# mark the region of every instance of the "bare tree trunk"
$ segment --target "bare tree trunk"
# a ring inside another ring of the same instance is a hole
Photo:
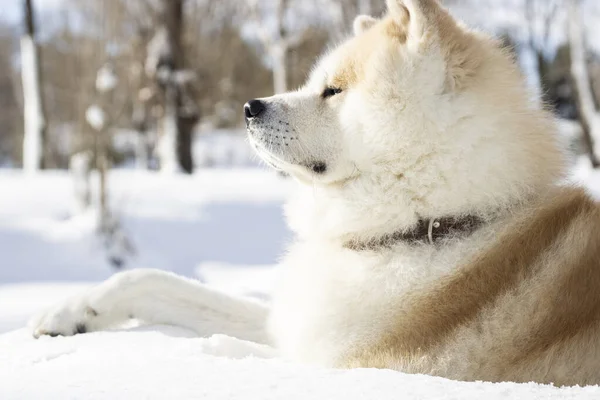
[[[194,128],[198,118],[197,113],[186,114],[183,93],[183,83],[176,77],[184,71],[184,58],[182,42],[183,8],[185,0],[163,0],[163,19],[168,49],[168,55],[158,66],[159,74],[163,73],[161,85],[163,89],[164,113],[162,124],[162,135],[167,135],[160,138],[161,170],[180,170],[187,173],[193,173],[192,141]],[[172,160],[176,160],[176,165]]]
[[[70,173],[73,180],[76,203],[76,213],[82,213],[91,207],[91,194],[90,175],[92,167],[91,163],[93,156],[92,152],[88,151],[81,151],[71,156],[69,166]]]
[[[22,78],[23,83],[24,121],[25,132],[23,146],[23,169],[28,172],[35,172],[45,167],[44,150],[44,142],[46,138],[46,121],[44,110],[42,91],[39,50],[36,41],[36,31],[35,18],[32,0],[24,0],[25,22],[25,33],[21,40]]]
[[[576,104],[591,162],[594,168],[600,166],[598,155],[599,150],[597,147],[600,142],[600,124],[596,110],[586,60],[584,38],[582,29],[583,23],[579,0],[569,0],[569,12],[568,19],[571,62],[571,74],[574,84]]]
[[[287,58],[289,51],[288,32],[285,28],[284,20],[285,14],[289,4],[289,0],[278,0],[276,12],[276,22],[277,38],[271,43],[270,50],[273,67],[274,94],[287,92],[288,88],[287,81]]]
[[[288,91],[288,57],[291,49],[299,45],[303,39],[301,34],[291,35],[285,25],[284,18],[290,4],[290,0],[276,0],[274,35],[269,31],[264,28],[264,18],[259,10],[258,0],[253,0],[248,3],[250,3],[250,11],[257,24],[260,37],[263,45],[271,61],[273,77],[273,85],[274,93],[282,93]]]
[[[193,162],[191,148],[192,128],[194,127],[184,123],[181,115],[182,101],[182,97],[181,88],[177,84],[176,79],[170,79],[169,84],[173,93],[165,98],[171,103],[169,108],[173,109],[177,134],[175,142],[177,158],[180,167],[184,172],[189,173],[193,172]],[[172,54],[173,65],[172,66],[172,73],[184,70],[184,58],[182,42],[183,14],[183,7],[185,0],[165,0],[165,23],[167,30],[168,39]]]
[[[271,57],[273,65],[273,76],[274,92],[275,94],[287,92],[288,88],[287,67],[287,61],[289,50],[285,43],[274,43],[271,52]]]
[[[135,162],[136,168],[145,170],[150,168],[150,152],[148,140],[149,120],[148,102],[151,97],[150,90],[146,81],[146,76],[143,72],[144,68],[144,63],[147,57],[147,51],[146,47],[148,39],[146,29],[140,29],[136,38],[134,49],[135,58],[134,59],[134,82],[133,86],[135,95],[131,119],[134,128],[137,134],[137,141],[135,147]]]
[[[178,159],[179,137],[177,115],[177,93],[171,82],[165,84],[163,96],[164,102],[163,111],[163,115],[159,123],[159,139],[157,149],[160,162],[160,167],[162,172],[172,173],[182,171],[183,167]]]
[[[98,171],[99,181],[99,198],[100,220],[101,229],[103,230],[106,228],[108,217],[110,213],[109,209],[108,200],[107,176],[108,172],[108,162],[107,153],[108,149],[107,136],[109,135],[107,131],[96,132],[97,143],[96,152],[96,167]]]
[[[150,153],[148,139],[148,113],[146,109],[146,105],[138,101],[138,103],[134,104],[132,119],[133,126],[137,134],[137,140],[135,146],[135,165],[137,169],[146,170],[150,168]]]

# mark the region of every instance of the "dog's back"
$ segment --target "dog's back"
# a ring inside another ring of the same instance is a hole
[[[349,366],[391,367],[418,373],[431,373],[457,379],[524,382],[533,381],[560,384],[587,384],[600,382],[600,244],[600,208],[582,189],[564,188],[554,192],[499,226],[493,228],[495,238],[463,262],[454,272],[440,279],[427,290],[403,298],[411,305],[398,304],[394,327],[385,331],[376,343],[352,351],[344,362]]]

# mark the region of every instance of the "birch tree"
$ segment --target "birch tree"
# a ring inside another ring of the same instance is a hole
[[[587,65],[586,54],[583,31],[583,17],[579,0],[570,0],[568,6],[568,30],[571,54],[571,73],[575,94],[575,100],[578,113],[589,155],[592,164],[595,169],[600,165],[600,123],[596,109]]]
[[[46,121],[43,102],[40,66],[40,58],[38,45],[36,41],[36,26],[34,10],[32,0],[24,0],[25,29],[21,41],[21,61],[23,92],[24,126],[23,155],[23,168],[26,172],[33,173],[44,168],[44,143],[46,136]]]

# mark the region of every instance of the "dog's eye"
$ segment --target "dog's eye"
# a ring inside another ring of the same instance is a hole
[[[324,98],[328,98],[333,96],[342,92],[342,89],[338,88],[328,87],[323,91],[322,96]]]

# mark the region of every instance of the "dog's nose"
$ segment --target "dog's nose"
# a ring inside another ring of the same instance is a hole
[[[244,110],[245,116],[248,119],[254,118],[259,116],[259,115],[265,111],[266,107],[265,103],[262,101],[255,99],[248,101],[244,106]]]

